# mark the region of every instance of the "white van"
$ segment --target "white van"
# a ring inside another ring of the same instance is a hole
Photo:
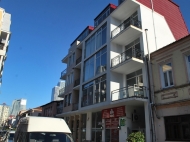
[[[59,118],[40,117],[35,117],[32,116],[28,117],[22,118],[19,122],[14,138],[14,142],[74,142],[71,136],[71,132],[69,128],[64,120]]]

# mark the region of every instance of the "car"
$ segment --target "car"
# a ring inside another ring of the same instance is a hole
[[[30,117],[21,118],[18,124],[14,138],[14,142],[56,142],[74,142],[71,135],[71,132],[68,126],[64,120],[65,119],[58,118],[42,117],[28,116]]]

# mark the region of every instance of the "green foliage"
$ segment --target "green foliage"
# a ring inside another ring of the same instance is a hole
[[[140,132],[135,132],[130,134],[126,140],[128,142],[145,142],[145,137],[143,133],[139,131]]]

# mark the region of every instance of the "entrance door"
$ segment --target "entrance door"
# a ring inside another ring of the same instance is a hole
[[[119,129],[106,129],[105,140],[105,142],[119,142]]]

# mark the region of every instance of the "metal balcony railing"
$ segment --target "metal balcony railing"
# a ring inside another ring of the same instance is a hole
[[[61,88],[59,91],[59,95],[61,95],[65,92],[65,88]]]
[[[127,28],[131,25],[132,25],[141,29],[141,22],[137,20],[129,18],[129,19],[126,20],[111,32],[111,38],[113,38],[114,37]]]
[[[66,69],[61,72],[61,76],[62,78],[65,74],[66,75]]]
[[[78,86],[80,83],[80,78],[76,80],[75,79],[74,86],[74,87]]]
[[[75,104],[71,104],[73,105],[72,110],[74,111],[78,110],[78,103],[73,103]]]
[[[122,53],[119,53],[121,54],[117,56],[112,59],[111,60],[111,67],[113,67],[123,62],[132,58],[133,57],[137,58],[142,60],[144,55],[143,51],[142,51],[138,49],[134,47],[136,46],[132,46],[132,47],[127,49],[127,50]]]
[[[125,87],[115,90],[111,92],[111,101],[115,101],[123,99],[134,98],[132,97],[139,98],[147,99],[146,88],[145,86],[139,86],[135,84],[134,85],[134,86]]]
[[[82,59],[82,56],[80,56],[76,61],[76,65],[80,63]]]

